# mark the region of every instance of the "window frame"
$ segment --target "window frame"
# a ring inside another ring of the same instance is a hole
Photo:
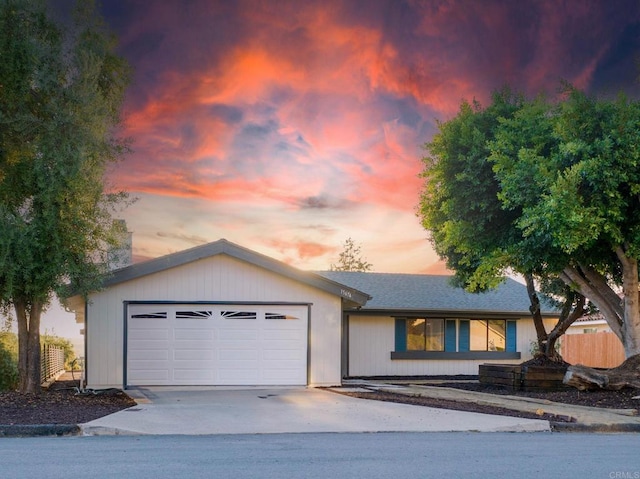
[[[499,359],[521,359],[521,354],[517,349],[517,318],[454,318],[437,316],[417,315],[409,316],[395,316],[395,349],[389,353],[392,360],[429,360],[436,359],[447,360],[454,359],[465,360],[474,359],[478,360]],[[444,349],[439,351],[423,350],[408,350],[407,345],[407,325],[408,321],[419,318],[443,320],[443,343]],[[484,350],[474,351],[470,349],[470,321],[481,320],[487,322],[491,320],[504,321],[505,327],[505,351],[496,351]],[[455,338],[450,337],[455,332]]]

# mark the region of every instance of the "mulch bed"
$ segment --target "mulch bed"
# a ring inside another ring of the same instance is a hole
[[[0,392],[0,424],[5,425],[63,424],[81,424],[127,408],[136,405],[135,401],[119,389],[112,389],[96,394],[77,394],[77,381],[58,381],[38,395],[13,392]]]

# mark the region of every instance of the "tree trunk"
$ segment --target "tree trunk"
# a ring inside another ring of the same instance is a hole
[[[535,287],[533,276],[530,273],[524,274],[527,290],[530,301],[530,310],[536,331],[538,348],[538,352],[547,355],[547,348],[546,346],[548,337],[541,313],[540,303]]]
[[[563,305],[559,319],[555,326],[550,333],[547,333],[541,313],[540,302],[535,287],[533,275],[529,274],[524,274],[527,290],[531,305],[530,310],[536,331],[538,347],[538,351],[537,355],[541,355],[555,362],[563,362],[562,357],[556,349],[557,342],[575,320],[580,317],[585,313],[585,305],[586,301],[585,297],[577,293],[573,294],[567,291],[566,299]]]
[[[572,386],[580,390],[592,390],[596,389],[615,390],[619,390],[627,387],[640,388],[640,355],[635,355],[628,358],[618,367],[606,370],[600,370],[580,365],[573,365],[568,368],[563,381],[567,385]]]
[[[41,357],[40,334],[40,320],[42,309],[41,303],[37,302],[30,304],[23,300],[16,300],[14,304],[18,325],[18,338],[19,352],[18,359],[19,381],[19,391],[23,393],[28,393],[39,394],[41,391]]]
[[[578,293],[575,293],[575,297],[568,293],[557,324],[548,335],[546,345],[546,355],[557,360],[562,360],[562,358],[556,350],[556,346],[557,342],[560,338],[575,321],[586,313],[585,305],[586,303],[586,298]]]
[[[624,321],[622,327],[622,336],[625,353],[627,358],[640,354],[640,307],[638,293],[639,282],[638,277],[638,261],[626,255],[625,251],[620,247],[615,251],[623,267]]]

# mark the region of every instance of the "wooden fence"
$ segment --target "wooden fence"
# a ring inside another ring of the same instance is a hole
[[[612,368],[621,364],[625,358],[624,350],[621,342],[614,333],[606,332],[599,332],[597,333],[573,334],[565,334],[561,339],[561,354],[564,360],[571,364],[580,364],[591,367],[602,368]]]
[[[63,349],[52,345],[44,344],[41,351],[41,382],[44,383],[54,378],[59,374],[65,371],[64,363],[65,363],[64,353]]]

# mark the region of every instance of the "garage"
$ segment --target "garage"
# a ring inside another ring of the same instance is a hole
[[[128,303],[127,308],[126,386],[206,385],[303,385],[307,384],[308,312],[310,305],[275,304],[177,303]]]
[[[67,307],[76,312],[76,319],[85,329],[85,377],[87,388],[166,386],[299,386],[324,387],[340,385],[345,365],[343,346],[343,309],[363,306],[370,299],[367,294],[313,272],[304,271],[223,239],[186,250],[116,269],[105,276],[100,288],[86,296],[77,295],[67,299]]]

